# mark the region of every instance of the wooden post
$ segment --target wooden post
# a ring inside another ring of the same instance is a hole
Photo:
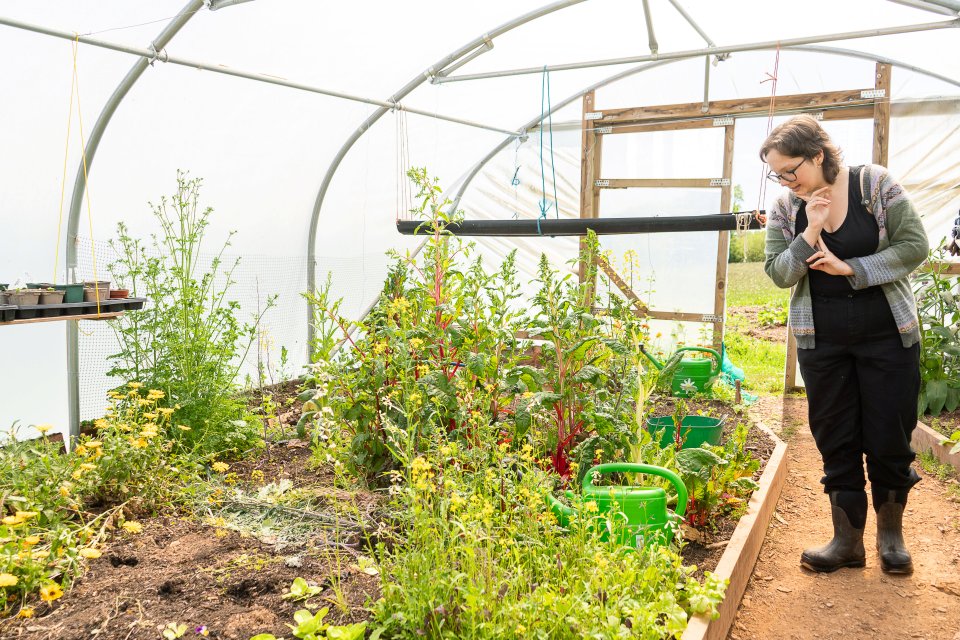
[[[714,314],[717,318],[714,322],[713,348],[719,352],[722,346],[724,330],[725,308],[725,295],[727,278],[730,232],[721,230],[718,234],[718,249],[716,267]],[[727,212],[731,211],[733,189],[732,180],[735,124],[725,125],[722,178],[727,180],[727,184],[721,187],[721,195],[720,212]]]
[[[876,63],[876,79],[875,86],[878,91],[883,90],[883,95],[875,99],[874,108],[874,141],[872,159],[873,163],[884,166],[888,166],[889,152],[890,110],[891,92],[891,65],[883,63]]]
[[[583,96],[582,111],[581,174],[580,205],[580,218],[593,218],[596,204],[595,195],[596,189],[595,184],[599,171],[597,164],[598,156],[596,150],[599,141],[593,127],[594,119],[587,120],[587,114],[594,112],[595,92],[591,91]],[[587,272],[587,266],[581,262],[579,266],[579,277],[581,283],[585,280]],[[585,248],[585,239],[580,239],[579,248],[581,255]]]

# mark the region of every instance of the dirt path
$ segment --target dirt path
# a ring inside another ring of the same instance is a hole
[[[881,572],[874,548],[876,518],[870,508],[866,529],[867,563],[866,569],[844,569],[832,574],[816,574],[800,568],[799,556],[804,547],[826,542],[833,533],[828,518],[826,497],[822,492],[820,458],[806,424],[806,399],[763,397],[755,409],[754,414],[789,443],[787,454],[789,467],[788,479],[728,640],[897,639],[960,640],[960,505],[947,498],[943,484],[919,470],[924,479],[911,493],[905,518],[905,535],[914,558],[915,572],[912,576],[889,576]]]

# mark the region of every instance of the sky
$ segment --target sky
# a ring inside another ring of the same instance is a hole
[[[375,107],[368,105],[159,62],[150,67],[116,112],[90,168],[90,206],[82,208],[81,235],[107,241],[122,220],[140,237],[157,231],[149,205],[172,191],[178,168],[204,179],[202,200],[216,209],[209,232],[212,248],[236,230],[231,251],[257,264],[294,263],[306,255],[308,224],[323,176],[343,143]],[[495,0],[479,3],[434,1],[329,3],[304,0],[257,0],[213,12],[201,9],[167,48],[168,54],[276,76],[319,87],[384,100],[454,49],[541,3]],[[74,56],[72,42],[0,25],[0,239],[0,280],[62,278],[64,217],[80,159],[80,128],[89,133],[107,97],[135,60],[127,54],[81,45]],[[504,139],[502,134],[417,116],[388,113],[346,155],[322,207],[317,242],[321,263],[355,265],[341,285],[357,308],[376,291],[385,248],[413,246],[410,240],[396,237],[392,223],[403,204],[397,177],[404,166],[425,166],[445,186],[453,184],[476,160]],[[494,48],[454,73],[470,73],[650,54],[641,2],[589,0],[496,38]],[[811,1],[791,8],[759,1],[719,2],[692,0],[681,3],[718,46],[949,19],[883,0]],[[0,328],[0,414],[0,431],[14,422],[66,424],[65,328],[61,323]],[[185,3],[162,0],[135,3],[119,0],[3,0],[0,16],[143,48]],[[512,131],[539,113],[546,93],[542,74],[419,86],[403,103]],[[597,91],[597,108],[700,101],[703,97],[703,62],[699,59],[664,66]],[[778,94],[873,86],[873,62],[784,51],[780,58]],[[666,176],[714,169],[713,143],[695,137],[688,140],[623,141],[608,166]],[[870,51],[960,79],[960,32],[952,29],[831,44]],[[711,99],[767,96],[775,51],[738,53],[710,70]],[[758,118],[738,124],[734,182],[743,186],[747,207],[759,202],[762,166],[754,153],[768,123]],[[650,0],[660,53],[700,48],[704,42],[666,0]],[[550,73],[550,95],[553,103],[625,68],[621,66]],[[894,97],[957,95],[957,87],[908,72],[894,72]],[[831,129],[852,162],[869,160],[869,127],[856,123]],[[524,184],[539,179],[538,136],[532,135],[522,148]],[[501,181],[516,161],[513,145],[491,162],[490,175]],[[554,116],[556,122],[580,119],[579,100]],[[483,194],[468,190],[464,206]],[[297,315],[295,298],[286,300],[291,315]],[[70,110],[73,67],[78,73]]]

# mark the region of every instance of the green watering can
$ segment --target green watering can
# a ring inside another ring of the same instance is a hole
[[[591,468],[583,479],[582,506],[594,502],[597,508],[594,523],[600,531],[602,540],[614,539],[624,545],[639,548],[647,544],[668,544],[672,538],[673,530],[670,525],[673,519],[684,515],[687,503],[687,490],[681,478],[671,470],[656,466],[638,463],[606,463]],[[668,480],[677,490],[678,498],[676,515],[672,516],[668,513],[666,492],[661,487],[627,486],[593,486],[595,474],[619,473],[639,473],[659,476]],[[546,496],[549,505],[558,518],[562,526],[568,527],[578,512],[560,501],[548,492]],[[608,524],[607,519],[612,512],[617,521],[612,527]],[[576,498],[572,491],[566,491],[567,499]]]
[[[684,358],[679,361],[674,372],[671,385],[672,393],[675,397],[688,397],[698,393],[709,393],[713,383],[721,372],[722,358],[718,352],[712,349],[703,347],[681,347],[674,355],[684,351],[703,352],[712,355],[714,359],[706,358]],[[667,366],[653,357],[641,343],[640,351],[661,371]]]

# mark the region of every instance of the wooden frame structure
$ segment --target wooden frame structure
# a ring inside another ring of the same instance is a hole
[[[600,194],[604,189],[640,188],[719,188],[721,192],[720,211],[730,211],[733,192],[732,175],[736,120],[745,117],[765,117],[770,114],[771,100],[769,96],[755,98],[627,108],[599,109],[595,103],[595,91],[583,96],[582,122],[580,214],[582,218],[599,218]],[[604,179],[602,173],[603,138],[608,135],[662,131],[674,131],[723,127],[724,138],[721,176],[711,178],[647,179]],[[778,115],[812,112],[821,120],[874,119],[873,162],[886,165],[889,151],[890,93],[891,68],[889,64],[877,63],[874,87],[817,93],[777,96],[773,112]],[[713,347],[719,350],[723,337],[726,295],[729,231],[718,233],[713,314],[649,310],[605,261],[599,259],[598,266],[634,305],[635,312],[656,319],[710,323],[713,327]],[[788,351],[784,377],[785,391],[796,388],[796,343],[788,330]],[[586,265],[580,264],[580,278],[586,278]]]

